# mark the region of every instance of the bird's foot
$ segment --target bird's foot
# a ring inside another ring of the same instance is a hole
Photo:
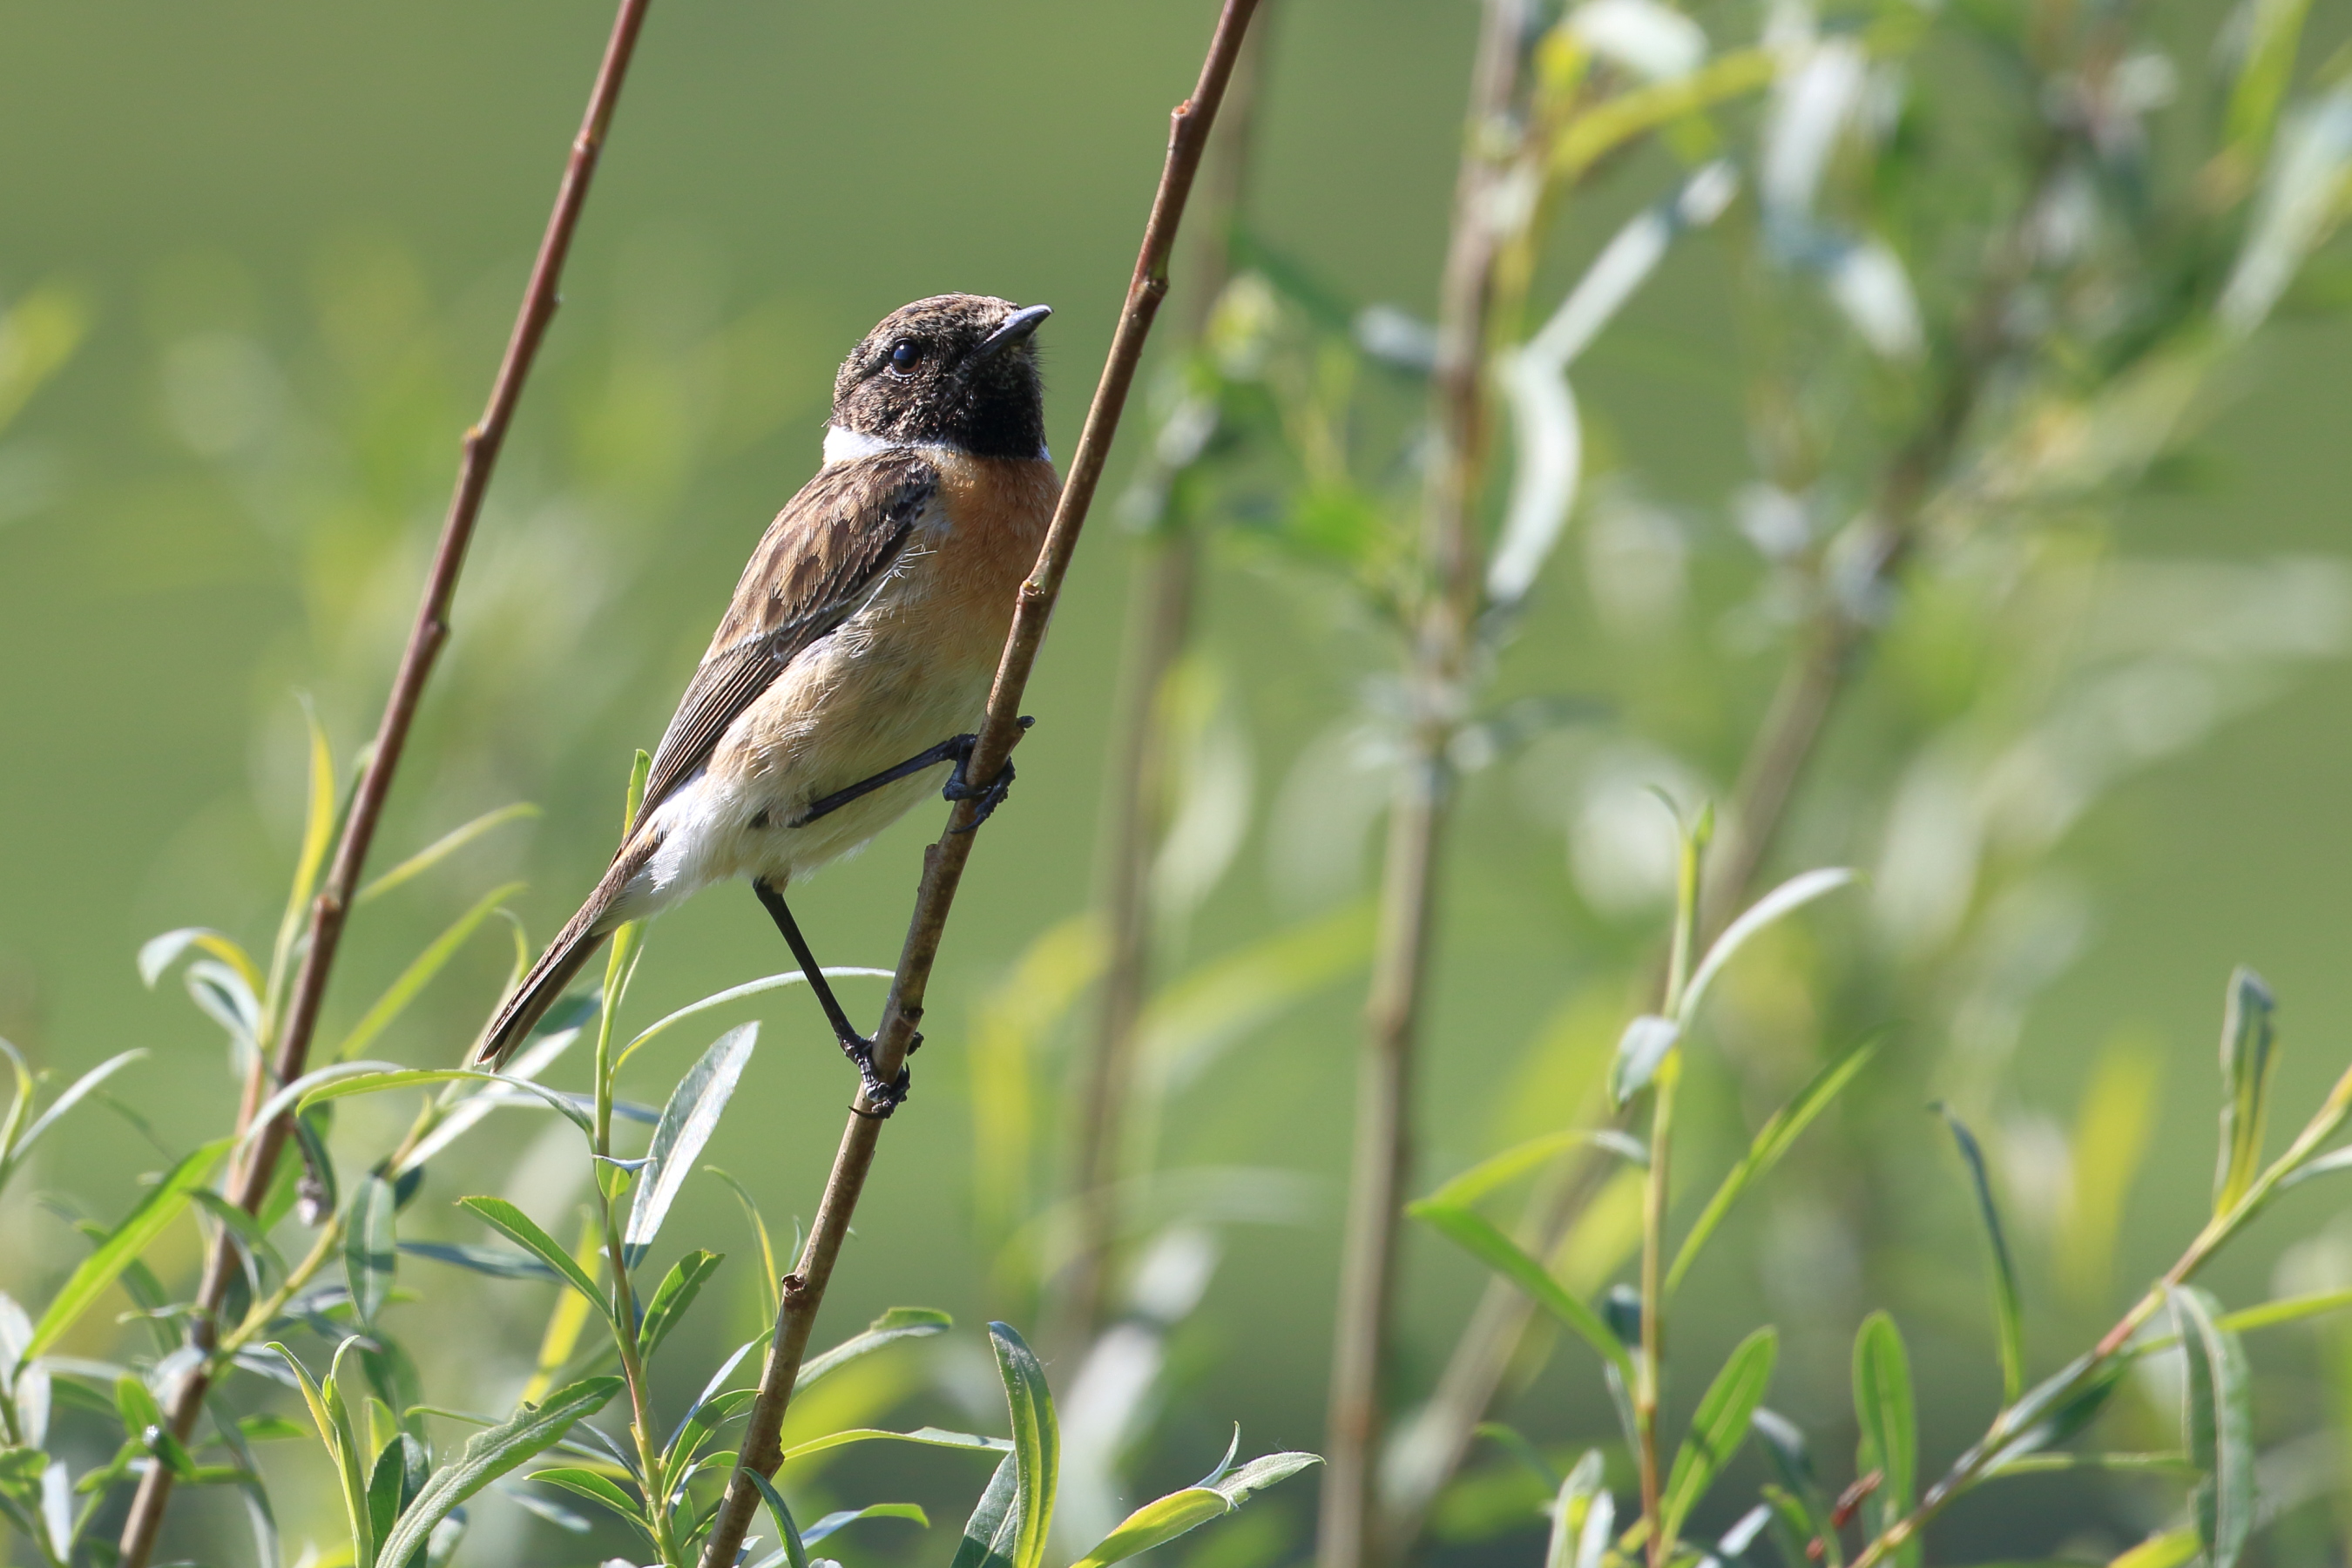
[[[902,1065],[892,1082],[884,1083],[875,1066],[875,1041],[852,1034],[839,1042],[845,1054],[859,1070],[862,1097],[870,1110],[853,1104],[852,1110],[875,1121],[887,1119],[910,1094],[911,1083],[910,1068]],[[923,1037],[919,1031],[909,1039],[908,1055],[920,1046]]]
[[[1016,775],[1014,766],[1008,757],[994,778],[983,785],[974,784],[968,776],[969,764],[977,742],[977,735],[961,735],[948,742],[955,758],[955,767],[942,789],[943,797],[951,803],[971,800],[978,803],[971,821],[954,831],[969,833],[987,820],[1008,795]],[[1035,721],[1024,715],[1018,721],[1024,732]]]

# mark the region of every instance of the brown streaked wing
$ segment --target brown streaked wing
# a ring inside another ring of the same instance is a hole
[[[939,474],[922,458],[902,449],[824,468],[779,513],[749,561],[726,613],[656,751],[642,806],[631,831],[705,763],[726,731],[795,658],[852,615],[899,558],[919,517],[936,494]]]

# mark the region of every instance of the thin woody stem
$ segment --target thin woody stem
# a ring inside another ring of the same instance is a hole
[[[1256,0],[1226,0],[1193,93],[1172,112],[1168,153],[1120,320],[1053,520],[1034,567],[1024,584],[969,767],[971,777],[994,777],[1020,736],[1019,707],[1104,467],[1148,335],[1168,286],[1168,264],[1184,206]],[[731,1568],[761,1499],[751,1473],[772,1476],[781,1461],[780,1432],[814,1321],[877,1146],[882,1123],[861,1090],[849,1120],[797,1268],[782,1281],[780,1310],[736,1466],[703,1549],[702,1568]],[[957,803],[940,841],[929,847],[900,961],[876,1037],[874,1062],[877,1080],[890,1083],[903,1066],[922,1011],[929,978],[976,833],[976,804]]]
[[[1413,711],[1391,814],[1373,974],[1359,1068],[1358,1113],[1335,1327],[1318,1544],[1318,1568],[1361,1568],[1389,1555],[1378,1533],[1375,1477],[1383,1421],[1381,1376],[1391,1334],[1403,1196],[1412,1162],[1410,1103],[1436,916],[1435,900],[1452,781],[1447,754],[1464,700],[1481,588],[1477,507],[1486,456],[1488,327],[1501,236],[1493,213],[1500,129],[1517,96],[1526,12],[1523,0],[1486,0],[1476,52],[1441,292],[1432,401],[1433,446],[1423,512],[1423,598],[1405,662]]]
[[[650,0],[622,0],[483,418],[464,437],[459,473],[415,618],[326,880],[312,901],[302,960],[294,982],[273,1061],[255,1063],[239,1112],[240,1136],[268,1090],[303,1073],[341,935],[427,680],[448,636],[450,606],[487,489],[530,372],[558,305],[560,279]],[[119,1542],[121,1568],[146,1568],[174,1479],[169,1467],[156,1465],[143,1476]],[[233,1245],[225,1231],[210,1247],[190,1331],[198,1348],[209,1350],[235,1269]],[[229,1198],[248,1213],[258,1211],[289,1130],[283,1117],[265,1130],[231,1179]],[[211,1381],[201,1366],[183,1379],[171,1402],[171,1427],[184,1442],[193,1431]]]
[[[1166,511],[1139,545],[1133,591],[1132,639],[1123,665],[1106,821],[1104,913],[1108,946],[1096,1021],[1079,1063],[1073,1172],[1078,1233],[1073,1257],[1055,1290],[1046,1344],[1070,1350],[1080,1348],[1097,1328],[1120,1220],[1118,1197],[1131,1126],[1139,1018],[1150,985],[1154,927],[1150,861],[1170,807],[1170,740],[1162,699],[1189,639],[1198,586],[1201,541],[1179,493],[1181,472],[1160,475],[1169,489]],[[1234,225],[1243,194],[1267,34],[1263,20],[1247,36],[1202,166],[1191,245],[1194,262],[1179,303],[1176,348],[1180,353],[1196,352],[1234,267]]]

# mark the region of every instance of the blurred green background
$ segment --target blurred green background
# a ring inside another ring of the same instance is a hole
[[[233,1113],[216,1033],[173,994],[142,991],[131,958],[145,936],[197,922],[267,942],[299,816],[302,692],[346,758],[372,726],[454,468],[457,436],[484,395],[609,16],[604,4],[0,4],[0,302],[54,285],[87,316],[87,338],[0,442],[0,1025],[37,1065],[68,1070],[135,1045],[155,1052],[121,1090],[177,1147]],[[753,539],[814,467],[833,363],[887,310],[946,289],[1045,301],[1053,447],[1066,455],[1118,303],[1172,104],[1188,88],[1212,10],[1205,4],[750,5],[660,0],[647,27],[564,293],[457,601],[455,638],[381,842],[379,867],[477,812],[522,797],[546,812],[362,918],[330,1004],[330,1037],[431,932],[509,873],[534,935],[559,924],[608,852],[630,748],[653,742]],[[2070,829],[2054,858],[2081,897],[2083,943],[2024,1014],[2010,1099],[2067,1121],[2098,1046],[2126,1027],[2160,1042],[2169,1069],[2161,1123],[2118,1250],[2125,1279],[2160,1268],[2189,1229],[2210,1179],[2212,1041],[2230,964],[2254,963],[2283,998],[2283,1105],[2313,1100],[2352,1041],[2352,967],[2344,961],[2352,679],[2343,640],[2267,673],[2200,743],[2123,781]],[[916,1099],[891,1128],[820,1338],[900,1300],[944,1306],[968,1324],[997,1308],[971,1238],[964,1020],[1039,931],[1085,907],[1131,543],[1103,508],[1082,550],[1032,696],[1019,792],[985,835],[933,988]],[[1171,1479],[1206,1467],[1235,1417],[1253,1448],[1318,1446],[1360,982],[1350,976],[1224,1055],[1170,1113],[1167,1163],[1302,1172],[1318,1195],[1291,1225],[1241,1227],[1180,1352],[1187,1420],[1160,1442]],[[1255,227],[1353,300],[1431,308],[1475,15],[1467,4],[1281,0],[1249,204]],[[1497,768],[1469,784],[1433,996],[1422,1186],[1494,1146],[1523,1047],[1593,970],[1553,807]],[[2352,328],[2286,319],[2243,361],[2182,482],[2128,497],[2115,541],[2121,554],[2247,561],[2337,553],[2351,481]],[[1700,572],[1735,550],[1726,500],[1748,475],[1714,275],[1680,253],[1580,373],[1581,401],[1693,534]],[[1361,679],[1338,612],[1255,555],[1224,555],[1208,587],[1207,639],[1245,718],[1252,796],[1265,805]],[[807,999],[785,993],[713,1152],[782,1223],[814,1200],[851,1082]],[[718,891],[659,922],[631,1003],[642,1016],[789,963],[747,892]],[[934,811],[925,809],[807,891],[799,912],[828,963],[891,963]],[[404,1328],[432,1384],[529,1360],[541,1295],[407,1267],[430,1299]],[[1201,954],[1234,948],[1302,906],[1261,818],[1189,939]],[[121,1122],[92,1119],[47,1153],[37,1184],[114,1214],[156,1156]],[[506,954],[481,940],[384,1048],[420,1064],[453,1059],[496,994]],[[471,1240],[446,1204],[470,1191],[565,1196],[530,1166],[539,1124],[520,1117],[429,1180],[423,1227]],[[1481,1280],[1468,1260],[1412,1238],[1403,1377],[1425,1384]],[[1524,689],[1590,690],[1570,564],[1512,653]],[[1966,1436],[1993,1399],[1979,1341],[1927,1337],[1934,1453]],[[26,1295],[69,1257],[63,1225],[20,1186],[0,1215],[0,1281]],[[1582,1369],[1551,1373],[1521,1406],[1530,1431],[1593,1436],[1607,1419]],[[2328,1198],[2302,1196],[2215,1276],[2222,1293],[2259,1298],[2281,1242],[2316,1227]],[[1655,183],[1639,163],[1572,216],[1557,253],[1579,264]],[[2046,1546],[2066,1525],[2029,1510],[1956,1524],[1979,1557]],[[1913,1245],[1961,1258],[1966,1215],[1921,1117],[1916,1142],[1950,1204],[1921,1216]],[[722,1249],[740,1239],[732,1198],[698,1183],[670,1228]],[[1739,683],[1692,698],[1744,731],[1761,711],[1776,662],[1759,651]],[[1747,1321],[1752,1288],[1720,1275],[1689,1336]],[[656,1100],[696,1041],[679,1040],[637,1090]],[[714,1352],[754,1315],[740,1272]],[[2179,8],[2184,56],[2212,32],[2203,5]],[[2308,54],[2334,47],[2346,18],[2322,9]],[[1268,1505],[1305,1528],[1307,1483]]]

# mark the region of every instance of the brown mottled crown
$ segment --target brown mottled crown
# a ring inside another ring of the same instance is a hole
[[[886,317],[845,361],[836,378],[832,421],[834,426],[896,443],[949,445],[981,457],[1036,458],[1045,452],[1042,386],[1031,334],[1048,311],[981,295],[948,294],[916,301]]]

